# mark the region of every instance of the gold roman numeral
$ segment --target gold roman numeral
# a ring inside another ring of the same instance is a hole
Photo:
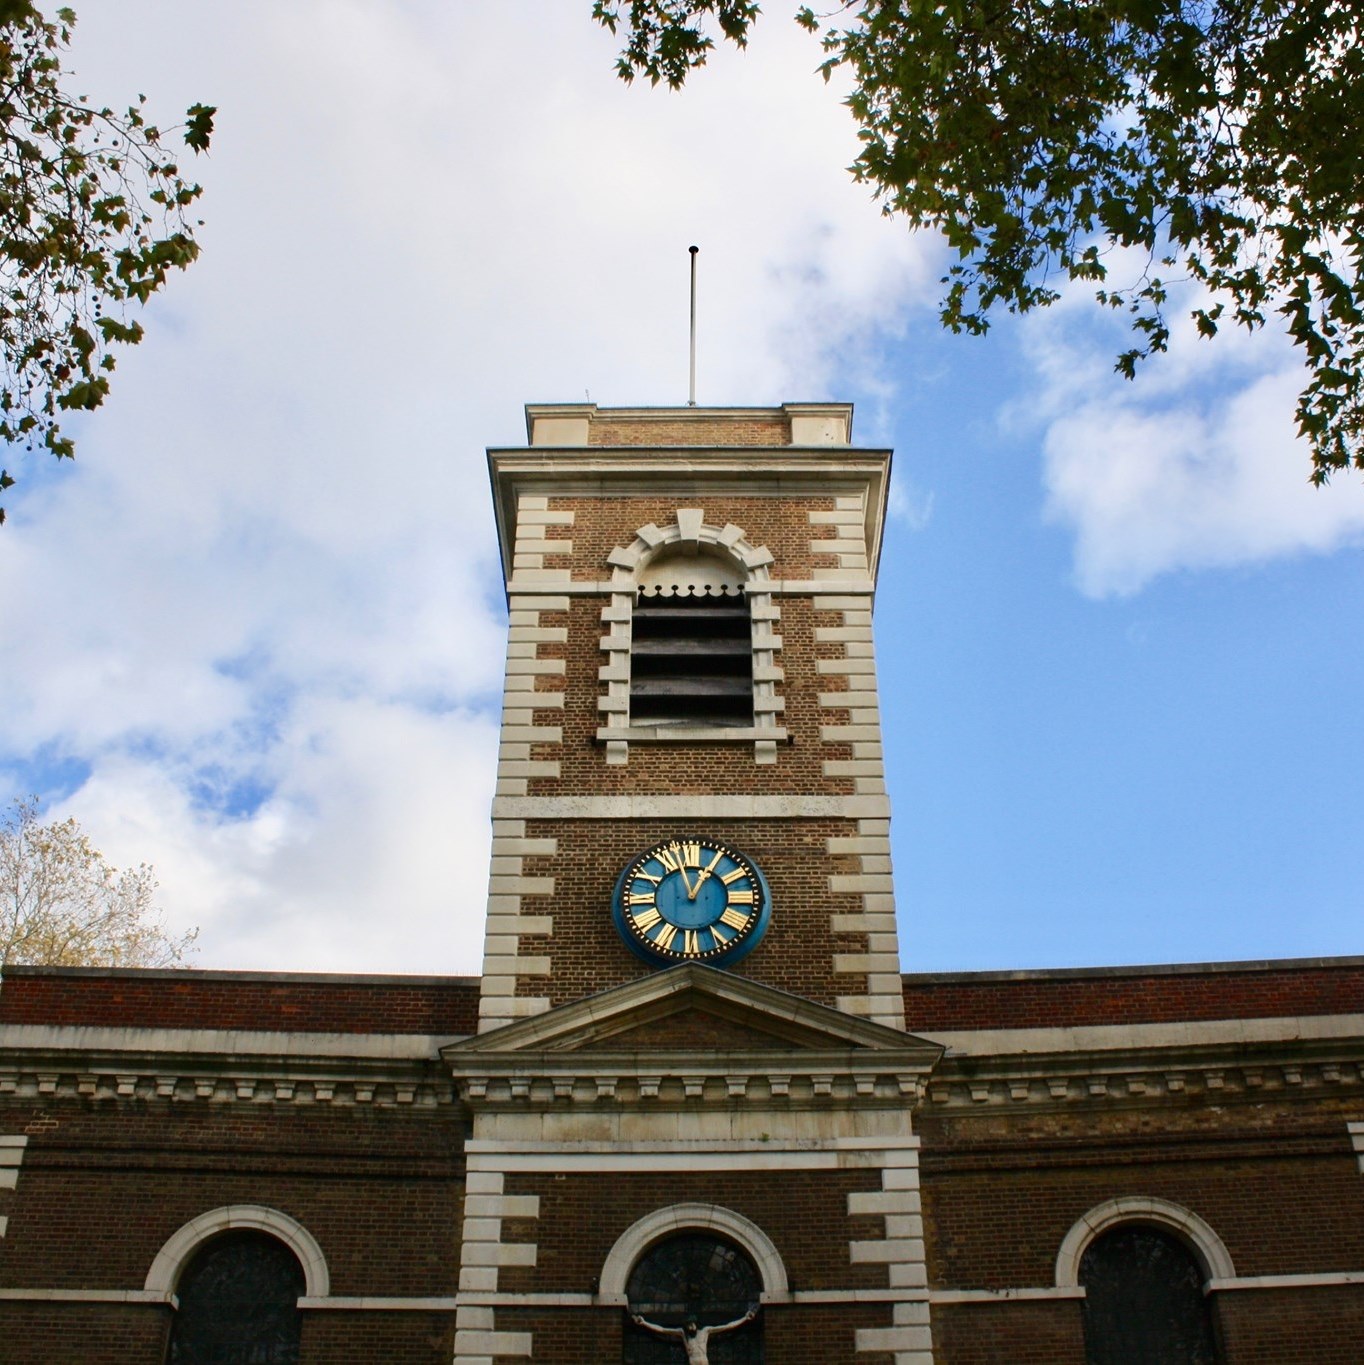
[[[655,893],[652,889],[644,892],[630,892],[627,899],[627,903],[632,906],[639,905],[653,905],[655,902]]]
[[[746,878],[748,875],[747,870],[742,867],[737,867],[728,873],[721,876],[720,881],[727,886],[740,878]]]
[[[690,956],[698,955],[699,949],[696,931],[689,929],[684,931],[684,954]]]
[[[649,930],[664,918],[653,906],[640,911],[632,912],[632,918],[635,925],[641,932]]]
[[[671,924],[664,920],[662,928],[653,942],[656,947],[671,951],[673,947],[675,936],[678,930]]]
[[[732,908],[728,907],[720,914],[719,922],[736,930],[742,930],[748,925],[749,917],[741,912]]]
[[[743,890],[733,889],[728,892],[728,904],[733,905],[755,905],[755,893],[753,889]]]
[[[678,854],[679,847],[676,843],[665,848],[660,848],[654,855],[669,873],[678,871],[681,866]]]

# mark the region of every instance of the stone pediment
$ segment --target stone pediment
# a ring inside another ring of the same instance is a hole
[[[942,1049],[936,1044],[707,966],[686,964],[446,1046],[441,1053],[466,1102],[475,1105],[583,1103],[643,1100],[680,1104],[779,1099],[783,1102],[884,1102],[918,1096]]]
[[[934,1043],[701,964],[684,964],[453,1044],[441,1050],[443,1056],[492,1053],[666,1050],[787,1050],[829,1052],[864,1050],[912,1051],[931,1064],[943,1051]]]

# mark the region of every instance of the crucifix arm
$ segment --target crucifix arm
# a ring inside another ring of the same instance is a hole
[[[683,1328],[677,1327],[666,1327],[649,1321],[640,1315],[632,1313],[631,1318],[637,1325],[658,1335],[681,1338],[685,1339],[685,1332]]]
[[[710,1328],[711,1334],[719,1334],[734,1330],[745,1325],[756,1316],[757,1308],[751,1308],[745,1315],[730,1322]]]

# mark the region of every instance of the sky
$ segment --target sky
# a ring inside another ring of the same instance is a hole
[[[747,53],[723,52],[679,94],[615,80],[613,39],[590,22],[590,0],[298,0],[213,6],[161,0],[83,0],[72,85],[113,104],[142,92],[163,125],[198,100],[220,107],[211,154],[193,167],[204,186],[201,260],[143,313],[148,339],[122,356],[108,403],[77,426],[78,462],[19,464],[0,544],[0,795],[37,794],[52,817],[74,816],[114,864],[152,863],[168,925],[201,930],[193,965],[216,969],[469,973],[479,970],[505,620],[483,449],[524,442],[524,403],[681,404],[687,396],[687,246],[699,244],[698,399],[704,405],[853,400],[856,442],[896,450],[876,621],[904,969],[973,970],[1364,954],[1364,869],[1356,829],[1363,803],[1364,480],[1348,475],[1317,491],[1290,416],[1301,370],[1276,334],[1199,341],[1177,326],[1170,351],[1129,384],[1111,371],[1124,334],[1077,295],[976,339],[943,334],[935,318],[942,245],[888,218],[846,172],[858,144],[840,93],[813,74],[820,54],[780,2],[768,6]]]

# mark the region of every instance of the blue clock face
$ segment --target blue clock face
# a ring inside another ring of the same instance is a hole
[[[718,964],[735,962],[753,949],[767,928],[771,904],[765,879],[754,862],[727,845],[692,835],[662,842],[633,859],[619,876],[613,900],[613,915],[618,932],[630,948],[644,960],[657,965],[693,960]]]

